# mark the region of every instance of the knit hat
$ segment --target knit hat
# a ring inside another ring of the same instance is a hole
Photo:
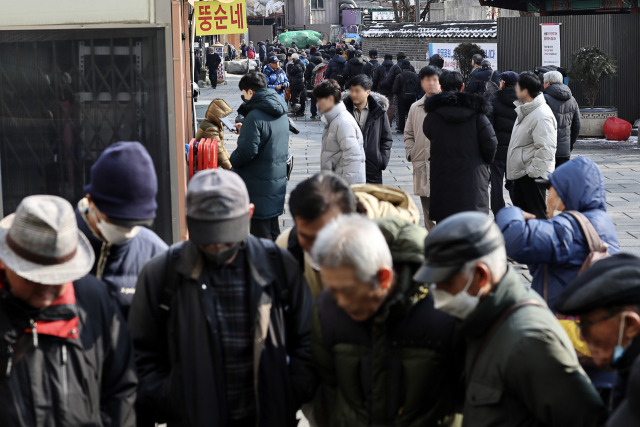
[[[373,49],[369,50],[369,57],[377,57],[378,53],[377,49]]]
[[[119,142],[107,148],[91,168],[90,177],[90,182],[85,188],[85,192],[89,194],[97,207],[104,214],[115,224],[124,226],[149,225],[156,216],[157,203],[156,198],[158,187],[156,172],[151,157],[145,148],[138,142]]]
[[[504,81],[506,86],[514,86],[518,82],[519,76],[516,72],[512,71],[507,71],[500,74],[500,80]]]

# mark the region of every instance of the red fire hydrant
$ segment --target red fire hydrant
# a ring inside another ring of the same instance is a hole
[[[630,138],[632,131],[632,127],[631,123],[619,118],[615,117],[609,117],[605,122],[603,127],[604,135],[607,140],[624,141]]]

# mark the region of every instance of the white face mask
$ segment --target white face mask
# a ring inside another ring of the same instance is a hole
[[[106,242],[112,245],[121,245],[131,240],[140,232],[140,226],[128,227],[121,226],[107,222],[101,219],[96,210],[89,212],[94,215],[94,222],[96,227]]]
[[[434,307],[454,317],[461,319],[465,319],[477,306],[480,300],[478,295],[472,296],[467,292],[470,286],[473,281],[474,275],[472,274],[464,289],[455,295],[453,295],[443,290],[437,289],[435,284],[431,285],[430,290],[434,299]]]

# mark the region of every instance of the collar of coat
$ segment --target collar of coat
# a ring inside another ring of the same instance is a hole
[[[518,100],[513,103],[516,105],[516,112],[518,116],[518,121],[520,122],[528,115],[543,105],[547,105],[543,94],[541,93],[530,102],[524,103]]]
[[[368,98],[368,106],[371,115],[376,116],[378,112],[378,108],[382,110],[382,112],[386,112],[389,107],[389,101],[387,97],[377,92],[371,92]],[[347,109],[351,113],[353,113],[354,107],[353,101],[349,98],[350,90],[346,90],[342,92],[342,99]]]
[[[445,91],[432,96],[427,99],[424,104],[425,111],[428,113],[443,107],[457,107],[471,109],[477,112],[485,115],[491,113],[491,105],[485,98],[478,95],[464,92],[458,92]]]
[[[334,106],[331,110],[327,112],[322,115],[322,122],[328,125],[339,115],[347,111],[344,103],[340,101],[340,103]]]

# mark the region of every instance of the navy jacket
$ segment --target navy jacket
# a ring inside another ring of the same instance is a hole
[[[78,211],[76,211],[78,227],[88,239],[95,253],[95,262],[90,273],[105,282],[109,292],[114,298],[126,319],[134,295],[139,273],[147,262],[158,254],[167,250],[168,246],[162,239],[149,229],[142,226],[138,235],[128,242],[120,246],[109,245],[94,235]],[[99,272],[98,268],[103,257],[106,257],[106,262]]]
[[[514,103],[517,99],[515,91],[515,87],[506,87],[497,92],[496,97],[491,99],[492,111],[488,116],[495,131],[498,143],[495,160],[506,162],[510,140],[513,129],[517,116]]]
[[[577,221],[568,214],[562,214],[547,220],[525,220],[519,207],[505,207],[497,213],[496,222],[503,232],[508,256],[520,263],[528,264],[533,277],[532,288],[543,296],[545,269],[546,265],[548,276],[548,305],[553,308],[555,299],[560,293],[577,275],[589,252],[588,245]],[[568,210],[575,210],[584,214],[590,221],[604,242],[609,245],[609,253],[614,254],[619,252],[619,243],[613,222],[606,212],[606,194],[603,176],[597,165],[591,160],[584,157],[579,157],[560,166],[550,177],[550,181]]]
[[[466,87],[465,88],[465,92],[481,94],[484,94],[485,90],[485,83],[489,81],[490,79],[494,82],[499,86],[500,84],[500,73],[498,70],[494,70],[490,68],[482,68],[472,74]]]
[[[346,65],[346,59],[341,55],[336,54],[329,62],[329,64],[325,72],[325,79],[336,79],[336,78],[341,66],[343,71],[342,74],[344,77],[344,69]]]
[[[286,190],[286,165],[289,136],[289,123],[287,115],[287,106],[282,96],[278,95],[273,89],[265,88],[257,91],[252,98],[241,105],[237,112],[245,117],[237,143],[237,148],[231,155],[230,160],[234,169],[243,179],[247,187],[251,202],[255,204],[254,218],[259,220],[270,219],[283,214]]]

